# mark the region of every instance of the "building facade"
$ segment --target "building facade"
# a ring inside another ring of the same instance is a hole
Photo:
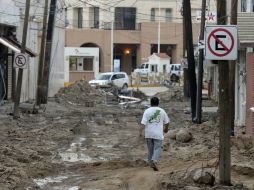
[[[236,99],[236,110],[240,110],[236,114],[236,121],[240,121],[240,124],[246,125],[247,134],[254,136],[254,110],[252,109],[254,106],[254,87],[253,89],[254,83],[254,0],[240,0],[238,6],[238,21],[240,44],[239,55],[239,59],[237,63],[236,72],[236,91],[235,95]]]
[[[66,34],[66,47],[83,47],[88,48],[95,47],[99,48],[99,72],[104,72],[113,70],[114,66],[114,62],[120,62],[120,70],[126,72],[130,75],[132,71],[152,54],[158,52],[158,44],[161,53],[165,53],[171,57],[171,63],[180,63],[183,56],[183,32],[181,11],[182,7],[182,1],[170,1],[162,0],[158,1],[146,0],[134,1],[136,0],[129,0],[117,2],[107,1],[89,1],[89,3],[85,3],[74,1],[66,1],[66,23],[67,27]],[[201,7],[201,1],[193,0],[192,3],[193,38],[195,44],[197,44],[200,27],[199,18]],[[69,81],[73,83],[72,79],[78,79],[77,75],[88,80],[94,77],[94,70],[90,67],[85,66],[90,64],[84,60],[83,65],[83,71],[70,71]],[[210,2],[207,9],[214,9],[215,5]],[[66,60],[71,59],[77,60],[80,58],[70,57],[65,57]],[[213,14],[210,19],[215,19]],[[66,68],[70,67],[67,64]]]
[[[0,0],[0,41],[0,63],[1,67],[0,78],[0,100],[14,100],[16,87],[18,70],[13,67],[14,56],[16,52],[20,52],[20,43],[22,39],[25,8],[25,0],[18,1],[10,0]],[[26,45],[28,49],[29,59],[27,69],[24,69],[21,94],[21,102],[26,100],[35,99],[36,96],[37,82],[38,64],[42,31],[42,22],[44,6],[44,0],[31,0],[27,38]],[[63,8],[63,4],[59,2],[57,6],[56,20],[52,50],[52,58],[50,70],[49,96],[53,96],[64,84],[64,56],[63,58],[64,50],[65,28],[65,12]]]

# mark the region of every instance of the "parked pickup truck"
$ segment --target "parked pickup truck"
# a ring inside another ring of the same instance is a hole
[[[158,68],[156,68],[156,65],[151,64],[147,62],[142,64],[140,64],[142,65],[138,68],[134,70],[134,73],[140,73],[138,74],[142,77],[146,77],[150,74],[148,73],[159,72],[163,72],[163,68],[161,69],[162,71],[158,70]],[[183,74],[183,70],[181,64],[170,64],[169,67],[169,71],[166,70],[166,71],[169,75],[170,76],[170,80],[175,82],[178,81]]]

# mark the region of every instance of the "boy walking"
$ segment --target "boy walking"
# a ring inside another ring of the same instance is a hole
[[[158,171],[157,163],[161,154],[163,143],[164,137],[163,133],[167,133],[168,132],[169,122],[170,121],[168,116],[164,110],[164,109],[160,108],[159,105],[159,100],[157,97],[153,97],[152,99],[151,97],[151,107],[145,110],[141,123],[142,125],[139,131],[139,135],[142,136],[142,133],[144,129],[145,131],[145,138],[147,143],[148,153],[148,161],[150,165],[154,170],[154,171]]]

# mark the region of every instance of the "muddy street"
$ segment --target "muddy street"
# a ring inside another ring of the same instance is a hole
[[[0,189],[24,189],[31,190],[35,189],[48,190],[137,190],[198,189],[254,189],[254,151],[253,140],[243,135],[243,128],[238,128],[236,136],[232,138],[232,186],[226,187],[218,185],[218,121],[216,111],[211,111],[217,104],[208,100],[203,101],[204,111],[203,117],[204,121],[201,125],[192,124],[188,109],[190,101],[182,97],[182,88],[176,87],[157,94],[161,101],[161,105],[166,111],[171,119],[169,132],[165,137],[162,156],[158,165],[159,171],[155,172],[148,165],[146,161],[147,155],[146,145],[144,139],[138,137],[138,132],[143,111],[148,107],[147,98],[142,97],[142,103],[133,105],[119,105],[111,94],[90,88],[87,83],[81,82],[71,87],[60,90],[58,95],[50,100],[45,109],[41,109],[38,114],[23,113],[20,119],[14,121],[10,114],[11,104],[7,104],[0,109],[0,138],[1,142],[0,153]],[[206,170],[215,177],[215,181],[212,185],[193,180],[194,173],[199,169]],[[180,131],[187,131],[191,138],[186,142],[180,136]]]

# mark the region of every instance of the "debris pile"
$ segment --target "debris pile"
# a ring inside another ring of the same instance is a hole
[[[95,104],[93,103],[98,104],[105,103],[107,94],[108,93],[95,89],[89,85],[87,81],[81,80],[67,87],[61,88],[57,94],[55,95],[56,99],[57,102],[62,103],[67,103],[75,105],[88,105],[86,106],[91,107]]]
[[[147,96],[141,91],[137,89],[138,90],[133,90],[133,96],[142,100],[148,99],[147,98]]]
[[[180,88],[175,87],[174,89],[171,89],[166,92],[163,92],[157,93],[157,96],[160,98],[161,102],[177,101],[181,102],[185,101],[185,99],[183,95],[183,90]]]

